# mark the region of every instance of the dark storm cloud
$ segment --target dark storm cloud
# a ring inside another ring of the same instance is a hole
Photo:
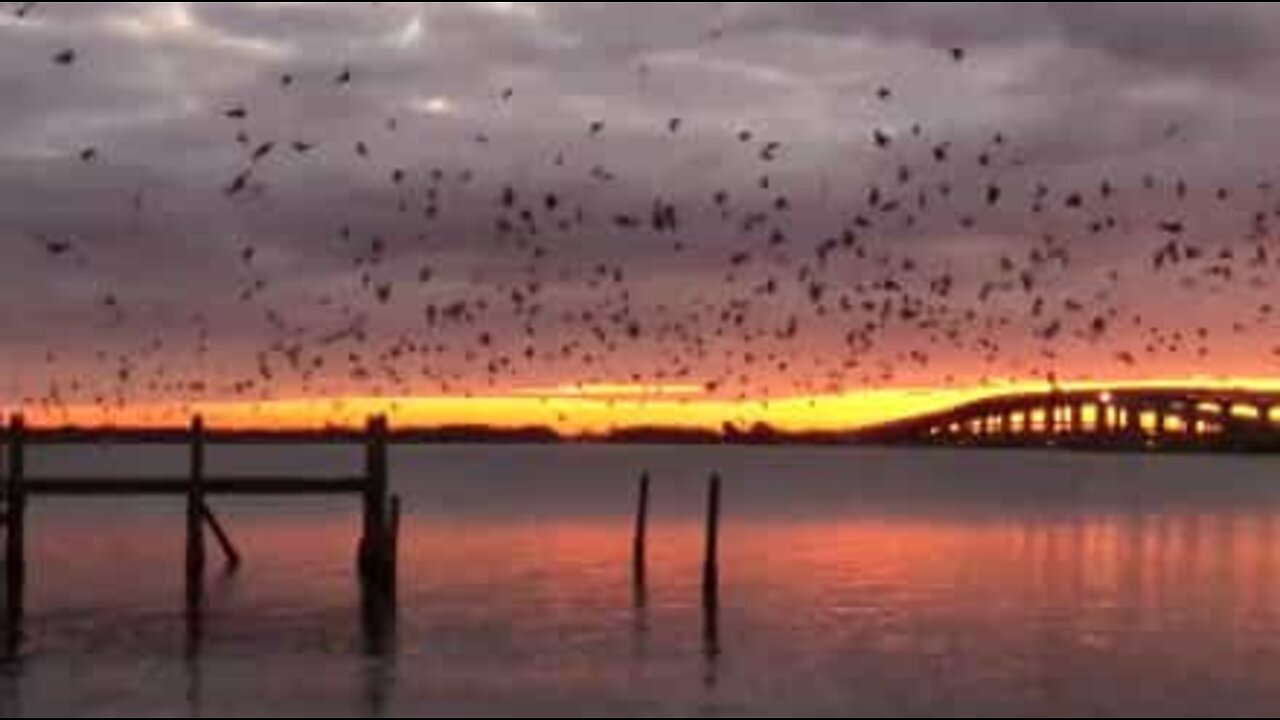
[[[255,276],[271,277],[270,299],[328,326],[343,320],[305,309],[320,294],[348,294],[397,326],[410,326],[426,302],[466,296],[477,277],[492,289],[519,281],[523,255],[493,244],[495,205],[505,185],[518,185],[524,204],[555,195],[590,212],[589,226],[540,240],[552,253],[550,280],[606,262],[627,265],[647,304],[669,299],[674,287],[710,289],[723,278],[725,260],[743,241],[739,228],[721,223],[709,201],[723,187],[742,203],[769,204],[784,189],[795,208],[782,225],[800,248],[812,247],[850,221],[870,184],[891,187],[901,159],[874,150],[871,132],[885,127],[905,142],[912,124],[922,124],[931,142],[952,142],[965,167],[936,172],[963,189],[954,215],[978,210],[993,172],[973,167],[972,158],[995,133],[1005,134],[1022,164],[1001,174],[1010,195],[1023,197],[1037,184],[1092,191],[1103,177],[1131,187],[1146,172],[1189,177],[1200,187],[1253,185],[1266,169],[1265,147],[1280,110],[1266,83],[1280,61],[1280,11],[1264,3],[234,3],[47,3],[26,20],[0,20],[0,298],[8,311],[6,348],[16,355],[110,341],[131,347],[200,313],[221,318],[227,346],[253,346],[264,333],[260,308],[233,299]],[[1016,250],[1027,231],[1025,213],[993,213],[976,238],[958,230],[950,213],[912,228],[881,227],[876,238],[938,264]],[[438,270],[438,284],[384,310],[360,295],[351,263],[375,237],[385,239],[388,260],[373,279],[409,281],[427,264]],[[645,216],[658,196],[685,206],[683,239],[703,251],[679,258],[670,252],[672,239],[619,230],[611,221],[618,214]],[[1147,246],[1083,239],[1081,266],[1146,265]],[[223,191],[263,142],[276,143],[243,196],[229,199]],[[105,293],[133,301],[130,322],[112,327],[97,303]],[[443,173],[439,219],[423,222],[423,197],[434,171]],[[81,251],[83,265],[45,255],[40,238],[68,239]],[[51,59],[66,46],[77,49],[78,63],[60,68]],[[760,146],[782,142],[778,163],[760,163]],[[259,253],[251,272],[238,259],[248,245]],[[570,282],[550,291],[563,299],[580,296]],[[243,105],[250,115],[242,124],[223,115]],[[761,191],[755,181],[767,172],[779,190]],[[874,100],[880,86],[893,87],[893,103]],[[316,146],[305,158],[290,148],[295,141]],[[671,117],[684,120],[678,138],[666,130]],[[602,167],[617,177],[604,183],[589,174]],[[966,48],[965,64],[951,62],[952,47]],[[99,157],[87,165],[77,155],[91,146]],[[587,132],[595,120],[607,123],[598,139]],[[750,146],[735,139],[742,129],[753,132]],[[389,181],[398,168],[407,174],[403,186]]]

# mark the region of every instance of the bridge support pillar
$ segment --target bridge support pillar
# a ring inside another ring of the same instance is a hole
[[[1126,407],[1122,411],[1121,430],[1123,434],[1130,437],[1141,436],[1142,432],[1141,419],[1141,410],[1136,408]]]
[[[1233,438],[1238,436],[1239,424],[1237,418],[1238,409],[1236,403],[1227,401],[1220,404],[1222,415],[1222,432],[1228,438]]]
[[[1084,434],[1084,406],[1079,403],[1073,403],[1068,407],[1069,417],[1069,432],[1072,436],[1077,437]]]
[[[998,421],[996,416],[987,414],[982,421],[982,427],[983,437],[988,440],[995,438],[998,434]]]
[[[1113,433],[1117,436],[1123,436],[1128,430],[1129,415],[1127,409],[1123,407],[1117,407],[1114,409],[1113,428]]]

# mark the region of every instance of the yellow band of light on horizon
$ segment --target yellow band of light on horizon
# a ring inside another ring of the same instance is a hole
[[[22,408],[32,426],[78,426],[173,427],[183,425],[192,414],[203,414],[210,426],[229,429],[315,429],[359,426],[371,415],[386,414],[395,427],[435,428],[453,426],[484,426],[502,429],[533,427],[546,428],[568,435],[596,434],[621,429],[651,427],[718,431],[728,423],[744,430],[759,423],[786,432],[851,430],[947,409],[1000,394],[1050,391],[1051,386],[1043,382],[1011,382],[964,389],[912,388],[874,390],[833,395],[754,401],[737,401],[700,396],[692,387],[576,386],[513,392],[504,396],[460,397],[287,399],[256,402],[151,403],[110,409],[84,405],[59,408]],[[1280,392],[1280,379],[1189,379],[1063,384],[1063,390],[1095,390],[1150,387],[1186,387]]]

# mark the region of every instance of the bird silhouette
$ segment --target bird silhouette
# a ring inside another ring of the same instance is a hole
[[[248,187],[249,183],[252,178],[252,170],[246,170],[235,177],[224,189],[225,195],[233,197],[242,194]]]
[[[252,154],[251,159],[252,163],[257,163],[265,159],[272,154],[276,146],[275,142],[269,141],[261,144],[256,148]]]

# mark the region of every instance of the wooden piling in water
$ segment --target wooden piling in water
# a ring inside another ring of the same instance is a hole
[[[719,611],[719,534],[721,505],[722,481],[719,474],[713,474],[709,481],[706,536],[706,552],[703,577],[703,590],[704,608],[709,612]]]
[[[206,552],[204,526],[207,509],[205,501],[205,435],[203,418],[197,416],[192,421],[190,429],[190,473],[187,500],[186,587],[188,609],[199,608],[203,598],[203,585],[206,566]]]
[[[713,663],[721,654],[720,635],[720,610],[719,537],[721,506],[722,482],[719,473],[713,474],[709,482],[708,494],[706,552],[703,583],[703,648],[706,659]],[[709,682],[714,682],[714,672],[708,674]]]
[[[17,626],[24,612],[24,598],[26,575],[26,544],[25,531],[27,502],[25,484],[25,419],[20,415],[14,415],[10,421],[8,444],[8,461],[6,489],[8,505],[6,552],[6,610],[10,625],[10,632],[16,636]]]
[[[388,602],[394,605],[398,597],[398,583],[399,571],[402,502],[399,495],[393,495],[390,500],[386,551],[387,557],[386,577],[384,580],[386,593]]]
[[[370,420],[367,427],[365,485],[363,495],[363,531],[360,546],[360,571],[362,582],[370,588],[385,587],[389,568],[387,559],[388,470],[387,451],[387,422],[385,417],[377,417]]]
[[[650,473],[646,471],[642,475],[639,481],[633,547],[633,563],[634,583],[637,590],[641,592],[647,587],[647,547],[649,507],[650,503],[651,481]]]

